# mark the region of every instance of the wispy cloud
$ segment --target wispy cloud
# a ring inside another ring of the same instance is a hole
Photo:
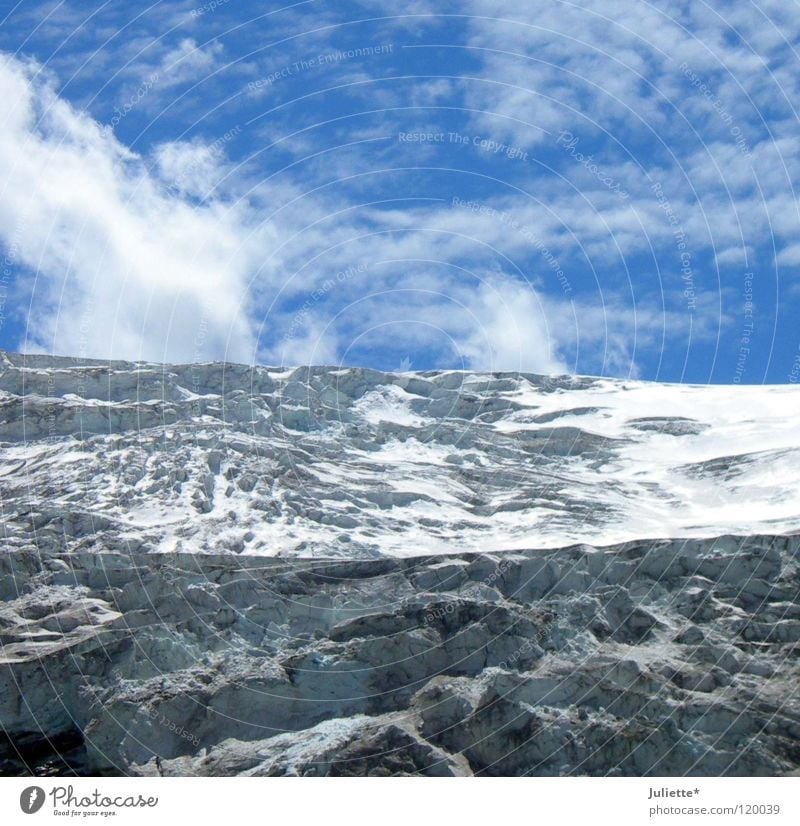
[[[193,38],[182,38],[176,46],[163,55],[157,68],[159,76],[163,78],[161,85],[165,88],[183,83],[200,81],[219,65],[224,50],[221,43],[211,43],[203,47],[199,46]]]
[[[797,49],[800,22],[777,0],[742,4],[552,0],[533,6],[499,0],[436,3],[420,0],[398,11],[381,0],[364,0],[345,8],[313,3],[248,16],[232,3],[197,16],[185,2],[130,18],[131,35],[119,46],[105,11],[93,17],[105,27],[92,67],[110,76],[93,99],[80,83],[86,72],[45,82],[38,65],[7,57],[1,80],[18,105],[7,113],[0,168],[8,197],[0,205],[3,239],[36,280],[27,346],[168,358],[246,357],[285,362],[387,359],[497,369],[633,373],[659,370],[664,356],[676,378],[701,342],[709,365],[735,339],[752,279],[758,320],[766,331],[778,280],[782,290],[800,274],[800,212],[794,182],[800,179]],[[91,31],[84,26],[69,55],[54,48],[54,70],[91,55]],[[138,102],[123,114],[119,107],[136,93]],[[74,9],[52,19],[78,20]],[[89,312],[96,325],[76,323]]]

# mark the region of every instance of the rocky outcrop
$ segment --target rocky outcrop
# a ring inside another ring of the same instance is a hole
[[[798,537],[728,537],[715,540],[633,542],[604,548],[582,545],[553,550],[357,561],[106,552],[44,553],[11,552],[0,557],[0,719],[4,733],[3,773],[58,772],[184,775],[737,775],[778,775],[800,767],[800,702],[796,693],[800,622]]]

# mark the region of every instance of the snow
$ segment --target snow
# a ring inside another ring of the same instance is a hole
[[[76,367],[73,359],[52,359],[52,368],[25,369],[23,357],[10,353],[0,376],[5,408],[0,428],[0,467],[6,535],[11,547],[26,547],[33,542],[123,544],[136,534],[149,549],[265,555],[373,556],[378,553],[400,556],[555,547],[582,542],[604,545],[645,538],[796,532],[800,527],[800,428],[800,389],[794,386],[699,386],[571,377],[456,373],[386,374],[354,368],[280,370],[233,365],[155,365],[145,378],[137,365]],[[112,526],[93,531],[91,520],[73,517],[73,534],[47,529],[49,514],[72,514],[76,510],[112,518]],[[31,513],[38,516],[36,539],[30,534]],[[193,375],[203,394],[187,392]]]
[[[368,393],[354,404],[354,410],[361,415],[364,419],[372,424],[378,424],[383,421],[393,424],[405,425],[411,427],[423,425],[431,420],[414,414],[411,410],[410,405],[411,398],[423,398],[418,396],[414,397],[396,385],[389,385]]]

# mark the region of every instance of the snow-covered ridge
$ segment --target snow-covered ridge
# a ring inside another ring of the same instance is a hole
[[[645,538],[800,532],[800,428],[800,389],[793,386],[689,386],[581,377],[439,372],[392,374],[358,368],[301,367],[293,370],[218,363],[177,365],[93,361],[0,353],[0,489],[7,548],[50,550],[137,550],[352,557],[556,547],[584,541],[597,545]]]
[[[105,363],[0,354],[0,491],[5,542],[0,567],[0,774],[271,775],[777,775],[795,772],[800,761],[796,663],[800,634],[797,429],[800,395],[795,387],[684,387],[588,378],[455,373],[391,374],[355,369]]]

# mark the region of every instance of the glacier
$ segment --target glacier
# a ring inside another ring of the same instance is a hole
[[[0,484],[4,545],[0,560],[0,770],[4,774],[274,775],[780,775],[800,767],[800,701],[798,694],[800,499],[800,390],[795,386],[700,386],[588,377],[453,371],[389,373],[357,368],[113,362],[0,352]]]
[[[800,532],[800,428],[800,392],[796,386],[693,386],[601,379],[510,374],[477,375],[459,372],[389,374],[363,369],[304,368],[285,370],[225,364],[173,365],[74,362],[66,358],[0,356],[0,420],[7,547],[27,547],[34,527],[36,548],[85,549],[97,538],[104,549],[144,548],[157,552],[359,557],[556,547],[582,541],[604,544],[647,538],[714,536],[726,533]]]

